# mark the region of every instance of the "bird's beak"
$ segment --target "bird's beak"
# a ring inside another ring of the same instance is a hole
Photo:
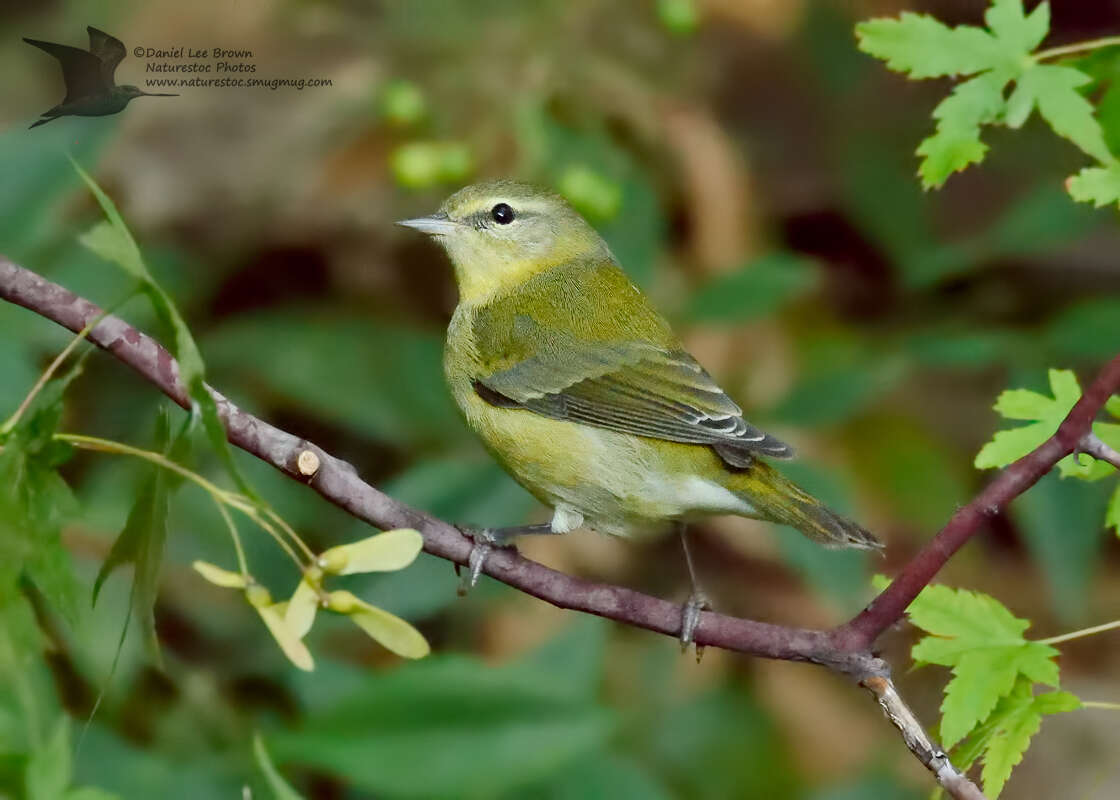
[[[172,93],[153,93],[141,92],[141,96],[179,96],[178,94]]]
[[[399,221],[395,224],[415,229],[423,233],[433,236],[443,236],[452,233],[457,227],[456,223],[450,220],[446,214],[441,212],[428,216]]]

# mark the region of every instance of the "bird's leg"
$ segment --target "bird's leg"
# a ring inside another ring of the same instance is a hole
[[[685,557],[686,564],[690,580],[690,595],[682,610],[682,624],[679,636],[683,653],[693,641],[694,632],[699,623],[702,610],[711,610],[711,605],[697,580],[687,535],[687,526],[683,523],[677,523],[677,527]],[[702,648],[698,645],[696,649],[698,662],[702,654]]]
[[[522,535],[557,533],[550,522],[545,523],[497,528],[471,528],[460,526],[460,530],[475,542],[468,559],[468,571],[460,583],[459,594],[464,595],[475,586],[483,568],[486,558],[495,547],[509,547],[513,540]]]
[[[508,527],[496,529],[467,530],[463,531],[476,542],[468,558],[469,571],[460,584],[459,594],[466,594],[477,582],[486,558],[495,546],[501,547],[508,546],[513,539],[521,535],[534,534],[565,534],[583,525],[584,517],[581,511],[560,503],[554,509],[552,520],[548,523]]]

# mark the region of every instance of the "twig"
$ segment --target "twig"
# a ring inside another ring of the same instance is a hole
[[[1120,36],[1110,36],[1051,48],[1033,53],[1033,60],[1039,61],[1079,54],[1101,48],[1120,45]]]
[[[938,782],[952,797],[961,800],[985,800],[982,792],[952,764],[947,754],[930,739],[912,711],[899,694],[889,677],[872,677],[861,682],[875,697],[887,718],[898,729],[911,752],[934,774]]]
[[[1085,637],[1101,633],[1120,628],[1120,620],[1114,620],[1114,621],[1043,639],[1037,640],[1039,644],[1052,645]]]
[[[1087,454],[1099,460],[1105,461],[1120,470],[1120,453],[1091,432],[1084,435],[1077,447],[1076,452]]]
[[[986,517],[997,513],[1084,441],[1096,413],[1120,384],[1120,355],[1093,382],[1054,435],[1032,453],[1008,467],[974,501],[959,510],[937,536],[901,572],[896,580],[853,620],[831,631],[792,628],[705,611],[693,637],[697,645],[710,646],[767,658],[817,663],[849,677],[872,691],[884,712],[901,733],[908,747],[953,798],[961,800],[984,798],[976,786],[957,771],[929,737],[894,689],[888,665],[870,652],[876,637],[902,617],[906,607],[954,552],[978,530]],[[452,525],[396,501],[361,480],[352,466],[315,446],[240,409],[212,388],[230,442],[313,489],[352,515],[383,529],[411,526],[422,534],[426,552],[465,566],[473,543]],[[599,584],[564,574],[522,557],[513,549],[498,549],[487,559],[484,571],[493,578],[558,607],[589,613],[674,637],[680,632],[681,616],[679,605],[622,587]],[[87,334],[90,341],[113,354],[185,409],[191,406],[173,356],[157,342],[114,316],[108,315]],[[41,277],[0,257],[0,296],[76,332],[102,313],[96,305]],[[317,459],[317,470],[307,467]]]

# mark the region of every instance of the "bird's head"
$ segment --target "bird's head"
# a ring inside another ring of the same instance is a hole
[[[537,273],[556,265],[578,259],[610,258],[609,250],[595,230],[560,196],[534,186],[506,181],[494,181],[466,187],[452,195],[435,214],[397,223],[427,233],[446,250],[454,265],[462,302],[477,302],[497,292],[517,285]]]

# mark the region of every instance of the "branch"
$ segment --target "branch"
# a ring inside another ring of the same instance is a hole
[[[282,430],[238,408],[233,402],[211,387],[230,442],[312,488],[330,502],[380,529],[411,527],[423,534],[425,552],[466,566],[474,542],[453,525],[390,498],[361,479],[351,465],[310,442]],[[681,610],[677,604],[621,587],[597,584],[556,571],[520,556],[512,547],[493,550],[486,560],[484,572],[497,580],[561,608],[587,612],[674,637],[680,632]],[[826,632],[785,627],[706,612],[694,638],[699,646],[708,645],[769,658],[821,663],[859,678],[870,673],[866,667],[867,654],[837,653]],[[162,345],[117,317],[108,314],[86,335],[90,342],[113,354],[186,410],[190,408],[190,399],[179,377],[178,363]],[[0,297],[37,313],[75,332],[83,329],[88,322],[103,313],[96,305],[49,281],[0,257]]]
[[[1031,487],[1061,459],[1078,450],[1096,455],[1091,449],[1097,439],[1091,432],[1093,420],[1112,394],[1120,390],[1120,355],[1117,355],[1101,372],[1085,391],[1054,434],[1035,450],[1011,464],[967,505],[957,510],[946,525],[902,570],[890,585],[851,621],[831,632],[840,650],[855,652],[869,648],[883,631],[895,623],[914,599],[953,554],[981,528],[985,518],[996,516],[1013,500]]]
[[[861,682],[875,697],[885,715],[900,732],[909,749],[935,776],[939,784],[956,800],[985,800],[983,793],[953,766],[947,754],[932,742],[909,707],[898,693],[890,678],[871,678]]]
[[[945,753],[933,744],[893,686],[888,665],[870,652],[875,639],[903,616],[906,607],[950,557],[992,516],[1032,485],[1061,459],[1078,448],[1093,454],[1090,427],[1095,414],[1120,384],[1120,355],[1096,378],[1054,435],[1032,453],[1008,467],[977,498],[957,512],[937,536],[902,571],[893,583],[853,620],[831,631],[803,629],[703,612],[694,636],[695,643],[767,658],[815,663],[842,673],[870,690],[909,748],[954,799],[975,800],[984,798],[977,787],[953,767]],[[232,401],[211,388],[231,443],[314,489],[328,501],[380,529],[411,527],[422,533],[426,552],[465,566],[474,543],[452,525],[396,501],[361,480],[352,466],[314,445],[239,409]],[[681,612],[679,605],[622,587],[594,583],[556,571],[525,558],[511,548],[495,550],[488,558],[483,571],[494,579],[561,608],[585,612],[674,637],[680,632]],[[175,360],[162,345],[115,316],[107,315],[88,333],[88,340],[117,357],[185,409],[191,406]],[[96,305],[0,256],[0,296],[78,333],[103,313]]]

